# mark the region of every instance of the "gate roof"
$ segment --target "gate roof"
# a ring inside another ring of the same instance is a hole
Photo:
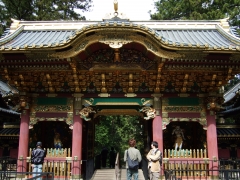
[[[240,51],[240,38],[237,37],[229,33],[230,29],[226,21],[227,20],[215,21],[136,21],[132,22],[128,21],[85,21],[48,21],[30,22],[13,20],[11,28],[9,32],[6,36],[1,38],[0,41],[1,51],[17,51],[31,49],[31,50],[38,49],[60,49],[65,46],[70,44],[77,38],[83,34],[89,36],[87,33],[96,31],[100,32],[102,30],[106,32],[110,29],[117,32],[135,31],[137,33],[142,33],[141,36],[150,36],[156,39],[158,44],[166,48],[171,49],[202,49],[214,51]]]
[[[169,93],[208,93],[221,91],[220,87],[224,85],[240,71],[240,38],[229,33],[230,29],[226,20],[212,21],[130,21],[118,18],[99,21],[41,21],[37,22],[13,20],[10,30],[0,40],[0,69],[3,80],[16,87],[19,91],[36,92],[56,92],[113,93],[158,93],[162,92]]]

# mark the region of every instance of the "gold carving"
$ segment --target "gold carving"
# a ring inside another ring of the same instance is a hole
[[[191,95],[187,93],[182,93],[177,95],[180,97],[189,97]]]
[[[47,53],[45,52],[39,53],[34,52],[30,53],[25,53],[25,54],[27,58],[27,59],[32,60],[36,60],[37,58],[37,60],[41,59],[44,60],[49,59],[49,57]]]
[[[207,95],[205,94],[198,94],[197,96],[201,98],[205,97]]]
[[[57,94],[50,93],[45,95],[48,97],[57,97]]]
[[[33,93],[30,95],[34,98],[38,97],[40,95],[37,93]]]
[[[210,96],[206,98],[207,105],[207,109],[211,111],[220,111],[218,110],[222,109],[221,103],[222,104],[224,102],[224,98],[222,97],[221,97]]]
[[[74,110],[77,110],[82,108],[82,98],[76,97],[75,96],[74,103]]]
[[[76,110],[75,111],[75,115],[80,115],[80,111],[78,109]]]
[[[128,89],[128,93],[133,93],[133,87],[132,89],[133,81],[132,83],[133,78],[133,74],[130,73],[129,76]]]
[[[143,112],[148,116],[143,118],[146,120],[147,120],[155,118],[156,114],[156,110],[153,108],[146,106],[144,107],[138,111]]]
[[[162,129],[166,129],[166,126],[171,122],[181,121],[192,122],[199,122],[203,127],[203,129],[207,130],[207,122],[206,118],[163,118],[162,121],[163,121],[162,124]]]
[[[74,90],[76,93],[81,91],[80,86],[78,75],[77,70],[77,64],[76,66],[77,63],[75,59],[72,60],[72,62],[71,62],[71,58],[69,58],[70,64],[72,68],[72,73],[74,84]]]
[[[70,42],[73,47],[73,48],[70,49],[62,52],[59,52],[49,53],[48,57],[63,58],[67,58],[76,56],[77,53],[79,53],[84,50],[89,45],[96,42],[101,42],[110,45],[110,47],[114,48],[118,48],[122,47],[122,45],[132,42],[136,42],[141,44],[145,46],[149,51],[153,52],[156,56],[160,57],[169,58],[180,58],[184,55],[177,54],[179,53],[167,51],[159,48],[159,41],[157,38],[149,37],[145,37],[133,32],[137,32],[137,29],[132,29],[132,27],[126,26],[122,27],[124,26],[119,27],[116,23],[116,27],[103,26],[97,27],[95,26],[87,28],[83,28],[82,31],[83,32],[87,33],[88,31],[90,32],[94,30],[96,34],[90,35],[92,36],[87,37],[80,35],[77,40]],[[144,31],[144,33],[151,34],[148,30],[138,27],[140,31]],[[80,33],[83,34],[85,33]]]
[[[208,54],[203,53],[198,51],[194,52],[181,52],[182,57],[184,57],[184,59],[193,60],[201,60],[206,59],[206,58]]]
[[[164,111],[169,112],[202,112],[204,110],[203,107],[199,106],[164,106],[163,109]]]
[[[114,58],[114,62],[121,62],[119,49],[117,48],[113,49],[115,50],[114,54],[115,54]]]
[[[108,92],[107,91],[105,81],[105,75],[103,72],[101,75],[102,83],[101,81],[102,85],[101,92],[104,93]]]
[[[72,94],[73,97],[80,98],[85,95],[80,93],[79,93],[76,93]]]
[[[27,115],[27,110],[22,110],[22,114],[24,115]]]
[[[29,129],[32,129],[35,124],[39,121],[64,121],[67,123],[65,124],[72,125],[73,119],[73,114],[72,112],[68,112],[67,118],[63,117],[55,117],[51,118],[39,117],[35,117],[35,114],[33,114],[30,116],[30,120]]]
[[[214,60],[205,58],[213,52],[204,52],[209,45],[206,45],[206,49],[197,44],[198,47],[188,47],[183,44],[184,52],[178,45],[172,46],[171,43],[164,44],[165,39],[156,35],[156,33],[145,25],[130,23],[108,23],[103,22],[96,24],[91,24],[81,29],[76,30],[76,35],[72,35],[66,44],[58,43],[58,46],[45,47],[39,48],[37,45],[31,44],[26,51],[21,48],[17,50],[12,49],[11,51],[25,53],[26,59],[22,61],[15,59],[8,60],[9,66],[7,67],[12,69],[10,74],[7,68],[2,69],[2,78],[14,86],[20,91],[49,93],[54,94],[61,91],[63,84],[67,78],[70,92],[84,92],[89,81],[93,81],[97,90],[102,92],[98,97],[107,97],[114,87],[115,82],[121,83],[122,92],[127,93],[124,97],[136,97],[135,93],[140,85],[141,81],[146,83],[150,91],[158,93],[166,91],[176,93],[181,93],[180,97],[187,97],[187,94],[194,93],[198,93],[199,97],[203,97],[209,92],[218,92],[219,88],[227,83],[238,71],[239,53],[233,49],[235,52],[229,59],[225,59]],[[83,60],[80,52],[86,51],[87,56],[93,53],[90,45],[96,43],[99,45],[101,41],[118,43],[119,42],[133,42],[148,49],[142,53],[146,56],[150,55],[155,59],[151,59],[151,63],[123,63],[119,49],[115,48],[114,56],[111,63],[93,63],[84,69],[80,69],[85,65],[80,63]],[[169,83],[173,88],[165,90]],[[6,60],[2,59],[3,55],[0,55],[1,62]],[[118,76],[114,74],[116,71],[120,72]],[[25,106],[27,105],[24,101],[21,105]],[[223,51],[218,48],[219,54]],[[194,83],[196,83],[196,89],[194,89]],[[104,79],[100,74],[104,74]],[[88,75],[92,72],[92,76]]]
[[[96,117],[100,115],[137,115],[143,117],[143,113],[140,112],[134,109],[104,109],[102,110],[97,112],[97,114],[95,114],[95,118]]]
[[[94,111],[92,107],[88,106],[90,107],[86,107],[82,109],[79,113],[81,117],[82,118],[86,121],[90,121],[92,119],[88,117],[90,116],[89,115],[92,113],[96,113],[96,111]]]
[[[163,96],[163,94],[159,93],[155,93],[150,95],[153,97],[159,98]]]
[[[123,95],[126,97],[136,97],[138,95],[134,93],[127,93]]]
[[[100,39],[99,42],[106,44],[107,44],[112,48],[120,48],[125,44],[132,42],[132,41],[129,37],[129,36],[124,33],[109,33],[105,34],[100,34],[104,37]]]
[[[142,105],[143,106],[149,106],[153,105],[153,103],[152,99],[147,100],[144,98],[141,99]]]
[[[66,122],[66,124],[71,125],[69,126],[73,125],[73,112],[68,112]],[[70,129],[71,129],[71,128],[70,127]]]
[[[210,115],[213,116],[215,115],[215,111],[210,111]]]
[[[82,104],[86,107],[93,105],[94,101],[94,98],[90,98],[89,100],[85,99],[83,100]]]
[[[86,39],[82,41],[81,42],[81,43],[76,46],[75,46],[74,50],[75,52],[79,52],[81,50],[85,49],[85,48],[89,42],[90,41]]]
[[[157,47],[156,47],[150,42],[146,40],[144,40],[144,44],[148,47],[147,48],[155,52],[157,51]]]
[[[101,93],[97,95],[100,97],[110,97],[110,94],[106,93]]]
[[[162,112],[162,116],[163,118],[167,118],[168,117],[168,113],[166,112]]]
[[[30,105],[29,107],[30,99],[28,96],[23,96],[21,95],[19,99],[19,108],[25,111],[26,113],[25,109],[29,109]],[[25,92],[24,93],[25,95]]]
[[[143,37],[137,34],[129,36],[129,37],[133,40],[131,41],[139,43],[145,46],[146,48],[157,56],[163,58],[168,58],[173,59],[182,57],[183,56],[175,52],[172,52],[161,49],[163,48],[158,48],[157,47],[161,47],[158,44],[160,43],[154,39],[149,39],[150,42],[151,40],[151,46],[146,46],[145,42],[144,42],[146,39],[146,37]],[[155,50],[157,51],[153,51],[153,49],[150,47],[155,47],[154,49]],[[157,48],[156,50],[155,48],[156,48]]]
[[[154,91],[156,93],[160,93],[160,86],[161,82],[160,79],[161,81],[161,76],[162,70],[165,60],[163,57],[162,62],[159,63],[158,66],[156,83],[156,87]]]
[[[71,110],[71,106],[67,105],[38,105],[34,107],[34,111],[37,112],[69,112],[67,111]]]
[[[162,105],[166,105],[165,106],[169,105],[169,99],[167,98],[162,98]]]
[[[99,102],[95,104],[98,105],[115,105],[128,106],[126,105],[133,106],[139,106],[139,103],[135,102]]]

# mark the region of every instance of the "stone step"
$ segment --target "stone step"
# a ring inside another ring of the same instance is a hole
[[[115,178],[115,169],[97,169],[94,173],[94,174],[91,180],[114,180]]]
[[[116,180],[115,169],[99,169],[97,170],[96,170],[91,180]],[[126,173],[126,169],[120,169],[120,179],[118,180],[127,180]],[[145,180],[143,174],[143,172],[140,168],[138,172],[138,174],[139,172],[138,177],[139,175],[138,180]]]

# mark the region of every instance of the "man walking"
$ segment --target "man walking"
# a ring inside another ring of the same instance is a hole
[[[160,175],[160,163],[159,161],[161,153],[159,149],[158,148],[158,143],[155,141],[154,140],[151,144],[151,149],[147,155],[147,158],[149,162],[148,165],[149,174],[150,180],[158,180]]]
[[[42,172],[42,168],[45,156],[46,156],[46,154],[45,150],[42,149],[42,144],[41,142],[37,142],[36,147],[37,148],[33,150],[31,156],[31,161],[33,169],[33,177],[41,175],[36,173],[38,172]],[[39,178],[36,180],[40,180],[43,178]]]
[[[136,141],[134,139],[130,139],[129,142],[129,146],[130,146],[126,151],[125,149],[124,158],[125,163],[126,161],[127,176],[127,180],[132,180],[132,175],[134,178],[134,180],[138,180],[138,168],[134,169],[129,168],[128,163],[128,158],[129,158],[133,161],[138,161],[138,163],[140,163],[142,159],[141,155],[139,150],[135,148],[136,144]]]

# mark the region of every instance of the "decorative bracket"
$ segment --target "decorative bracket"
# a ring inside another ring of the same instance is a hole
[[[86,107],[82,109],[79,113],[81,118],[82,118],[86,121],[90,121],[92,119],[90,118],[89,117],[90,113],[96,113],[96,111],[94,111],[92,107],[88,106],[90,107]]]
[[[221,97],[210,96],[206,99],[207,103],[207,109],[210,110],[214,111],[218,111],[222,108],[221,104],[223,103],[223,98]]]
[[[116,48],[121,48],[124,44],[131,43],[132,41],[127,35],[123,34],[118,34],[113,33],[105,35],[104,36],[101,40],[98,41],[105,44],[108,44],[110,47],[115,49]]]
[[[146,120],[147,120],[155,118],[156,114],[156,110],[153,108],[148,106],[144,106],[141,110],[140,108],[140,112],[143,112],[148,116],[143,118]]]

